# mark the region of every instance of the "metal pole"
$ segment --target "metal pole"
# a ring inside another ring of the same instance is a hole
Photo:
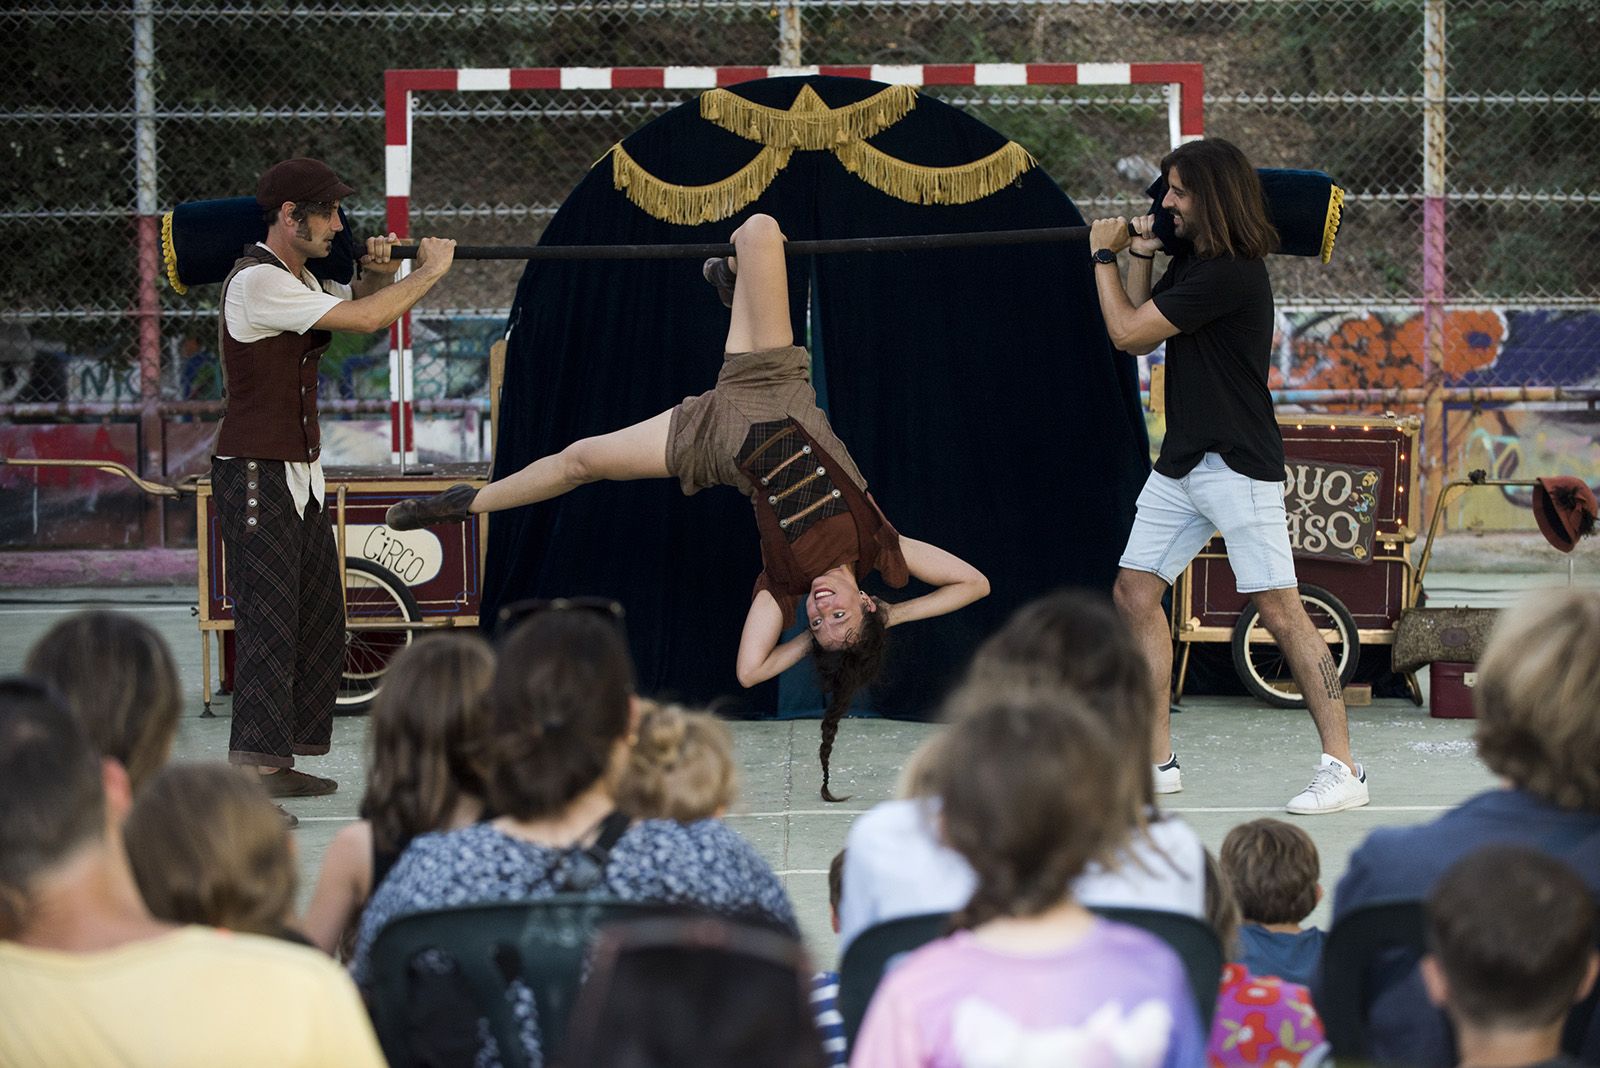
[[[799,68],[802,64],[802,23],[800,7],[797,0],[780,0],[778,7],[778,46],[779,66],[789,68]]]
[[[161,272],[160,223],[153,73],[155,60],[153,11],[156,0],[133,0],[133,68],[135,115],[137,247],[138,251],[138,286],[137,307],[141,405],[140,416],[141,468],[146,476],[158,477],[163,469],[163,426],[160,411],[161,338],[159,289]],[[164,547],[164,507],[158,503],[144,507],[144,544]]]
[[[1428,393],[1424,415],[1424,468],[1423,501],[1429,504],[1436,499],[1445,478],[1447,430],[1442,394],[1444,375],[1444,307],[1446,295],[1446,45],[1445,0],[1426,0],[1425,13],[1423,70],[1424,84],[1423,130],[1424,147],[1423,200],[1423,387]]]

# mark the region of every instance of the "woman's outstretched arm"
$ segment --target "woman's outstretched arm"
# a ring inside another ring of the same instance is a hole
[[[779,645],[786,618],[786,612],[769,591],[762,588],[755,596],[748,611],[737,654],[736,673],[741,686],[748,688],[772,678],[798,663],[807,655],[811,639],[810,634],[804,631]]]
[[[990,587],[985,575],[966,561],[937,546],[900,535],[900,547],[911,576],[937,588],[928,593],[890,606],[888,623],[891,627],[918,620],[933,618],[955,611],[988,595]]]

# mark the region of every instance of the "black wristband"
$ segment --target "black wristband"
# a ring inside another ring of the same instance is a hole
[[[1138,253],[1130,248],[1128,251],[1130,255],[1136,258],[1144,260],[1152,260],[1155,258],[1154,254],[1147,255]]]

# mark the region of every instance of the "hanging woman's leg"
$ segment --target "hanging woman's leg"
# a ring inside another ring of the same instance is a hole
[[[475,491],[464,483],[429,498],[411,498],[390,507],[385,522],[397,530],[415,529],[439,522],[460,521],[472,514],[498,511],[551,499],[585,484],[601,480],[620,481],[669,476],[665,455],[672,411],[667,411],[615,432],[579,440],[560,451],[534,461],[512,475]]]
[[[729,354],[787,347],[794,343],[788,296],[788,277],[783,247],[785,239],[775,219],[766,215],[755,215],[742,224],[731,237],[737,251],[732,263],[736,277],[731,319],[725,349]]]

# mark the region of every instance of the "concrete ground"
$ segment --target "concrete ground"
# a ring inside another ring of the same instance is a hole
[[[852,719],[842,726],[834,756],[834,789],[851,800],[830,806],[818,798],[816,721],[733,723],[742,775],[741,798],[727,820],[762,851],[790,890],[812,953],[820,964],[832,964],[838,952],[827,918],[826,869],[856,815],[890,795],[902,762],[934,725]],[[1265,815],[1282,815],[1281,805],[1309,781],[1317,756],[1312,728],[1304,712],[1271,709],[1245,698],[1190,697],[1174,722],[1186,789],[1166,799],[1165,808],[1186,818],[1213,850],[1235,823]],[[1326,925],[1332,893],[1351,850],[1375,827],[1423,822],[1494,782],[1473,753],[1471,721],[1435,719],[1406,700],[1382,700],[1350,711],[1355,752],[1370,770],[1371,806],[1327,817],[1297,818],[1312,834],[1321,850],[1326,897],[1312,921]],[[200,644],[192,613],[192,587],[0,589],[0,674],[17,672],[31,643],[60,616],[85,607],[110,607],[137,613],[163,632],[177,656],[189,706],[180,728],[174,757],[183,760],[224,760],[229,727],[227,699],[215,703],[216,718],[200,718]],[[337,779],[342,787],[332,796],[286,803],[302,820],[295,834],[301,858],[303,903],[308,897],[327,844],[338,828],[354,818],[363,789],[364,717],[338,718],[331,755],[306,761],[305,768]],[[1503,605],[1534,589],[1567,585],[1565,560],[1545,558],[1544,569],[1515,573],[1434,571],[1428,583],[1433,604]],[[1588,553],[1576,578],[1581,585],[1600,585]]]

